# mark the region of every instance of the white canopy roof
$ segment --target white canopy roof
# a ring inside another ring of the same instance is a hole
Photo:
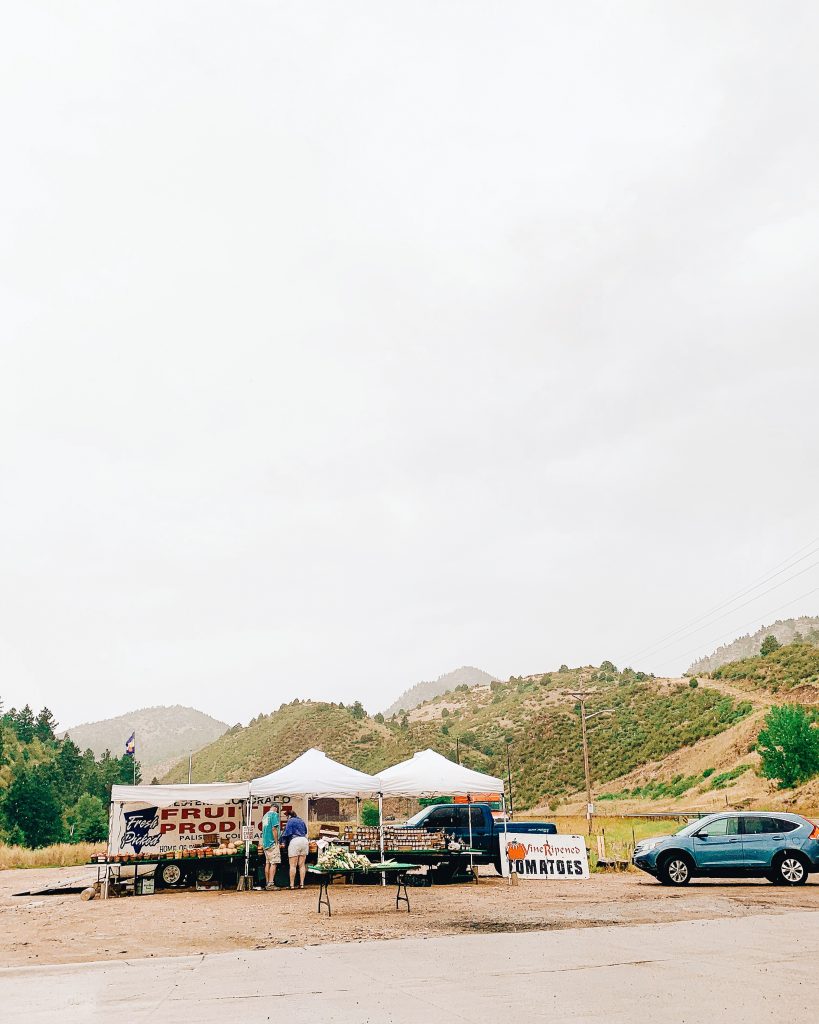
[[[328,757],[321,751],[311,748],[288,765],[263,777],[250,781],[250,791],[253,796],[270,797],[281,795],[304,795],[312,797],[364,797],[377,795],[379,788],[378,778],[340,764]]]
[[[227,803],[234,800],[246,800],[249,795],[249,783],[234,783],[183,784],[165,785],[116,785],[112,786],[111,803],[145,803],[161,807],[173,806],[177,801],[195,800],[207,804]]]
[[[430,748],[417,753],[411,758],[379,773],[377,777],[383,796],[411,796],[466,795],[478,793],[503,793],[504,787],[501,779],[466,768],[451,761]]]

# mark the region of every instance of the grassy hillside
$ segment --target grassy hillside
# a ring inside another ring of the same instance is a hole
[[[406,691],[384,712],[387,717],[405,710],[411,710],[423,703],[435,697],[453,690],[458,686],[465,685],[469,687],[482,684],[489,685],[495,678],[482,670],[471,666],[465,666],[443,675],[432,681],[420,682]]]
[[[781,644],[787,644],[803,641],[819,647],[819,616],[801,616],[801,617],[779,620],[768,626],[763,625],[754,634],[746,634],[727,644],[720,647],[710,655],[701,658],[691,664],[686,674],[696,676],[712,672],[723,665],[752,657],[759,653],[761,644],[766,635],[774,635]]]
[[[117,757],[123,753],[126,740],[136,731],[137,756],[142,766],[143,775],[149,782],[152,775],[161,774],[179,758],[213,741],[227,730],[227,724],[193,708],[177,705],[139,709],[114,718],[78,725],[65,731],[82,750],[91,748],[98,758],[108,749]]]
[[[365,715],[359,706],[344,707],[338,704],[296,700],[271,713],[258,715],[247,727],[234,726],[223,736],[194,755],[192,776],[194,781],[238,781],[262,775],[285,765],[314,745],[337,760],[364,771],[376,771],[409,755],[412,751],[406,736],[398,729],[388,727]],[[187,758],[169,772],[163,781],[187,781]]]
[[[454,759],[457,739],[463,764],[505,777],[508,740],[516,808],[531,807],[543,800],[556,801],[582,785],[583,773],[579,720],[571,691],[581,685],[594,692],[588,708],[612,708],[614,713],[595,719],[592,737],[595,776],[600,782],[616,778],[636,766],[723,731],[751,712],[752,705],[703,686],[692,689],[683,681],[655,680],[629,670],[619,674],[612,668],[572,670],[459,689],[427,701],[411,712],[383,722],[367,717],[359,707],[298,701],[256,719],[246,728],[236,727],[195,756],[193,776],[196,781],[235,780],[261,775],[287,763],[310,746],[316,746],[338,760],[369,772],[377,771],[427,746]],[[182,781],[188,776],[186,761],[167,775],[167,781]]]
[[[410,716],[409,733],[423,743],[461,740],[462,758],[473,766],[506,776],[506,745],[509,740],[516,807],[531,807],[545,798],[554,802],[583,784],[582,746],[577,705],[570,691],[580,686],[593,693],[588,702],[589,711],[611,707],[613,713],[595,718],[591,733],[594,777],[600,781],[614,778],[645,762],[722,731],[751,712],[751,705],[702,686],[692,690],[685,682],[654,680],[629,670],[620,673],[610,670],[583,669],[515,679],[441,697],[418,709]]]
[[[789,692],[804,687],[819,687],[819,648],[805,643],[792,643],[764,656],[757,655],[721,666],[712,673],[714,679],[722,679],[746,684],[753,687],[760,687],[787,698]]]
[[[758,773],[759,757],[755,750],[757,734],[770,707],[781,702],[819,703],[819,650],[809,644],[795,642],[769,654],[742,659],[714,669],[711,679],[700,684],[741,702],[744,692],[754,707],[753,712],[723,732],[660,758],[653,759],[596,790],[598,804],[621,813],[659,809],[715,810],[728,805],[735,807],[749,806],[794,809],[814,814],[819,806],[819,777],[793,790],[778,790]],[[566,800],[565,809],[578,811],[586,799],[581,790]]]

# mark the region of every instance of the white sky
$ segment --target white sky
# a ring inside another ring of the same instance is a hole
[[[467,662],[503,676],[628,656],[741,588],[817,535],[819,255],[819,6],[806,3],[272,3],[57,3],[8,6],[0,46],[0,540],[0,694],[7,704],[49,704],[64,726],[154,703],[187,703],[234,722],[299,696],[387,705],[404,687]],[[750,623],[819,609],[819,571],[815,570],[637,666],[672,672]]]

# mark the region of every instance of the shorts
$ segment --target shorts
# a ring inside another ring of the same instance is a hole
[[[288,847],[288,855],[290,859],[294,859],[298,857],[306,857],[309,851],[309,842],[307,837],[296,836],[292,838]]]
[[[275,843],[274,845],[264,848],[265,860],[268,865],[276,865],[281,863],[281,852],[278,843]]]

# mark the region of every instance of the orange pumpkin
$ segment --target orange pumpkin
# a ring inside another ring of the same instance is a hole
[[[521,843],[517,842],[508,843],[507,850],[507,856],[510,861],[519,861],[525,859],[526,853],[525,846]]]

